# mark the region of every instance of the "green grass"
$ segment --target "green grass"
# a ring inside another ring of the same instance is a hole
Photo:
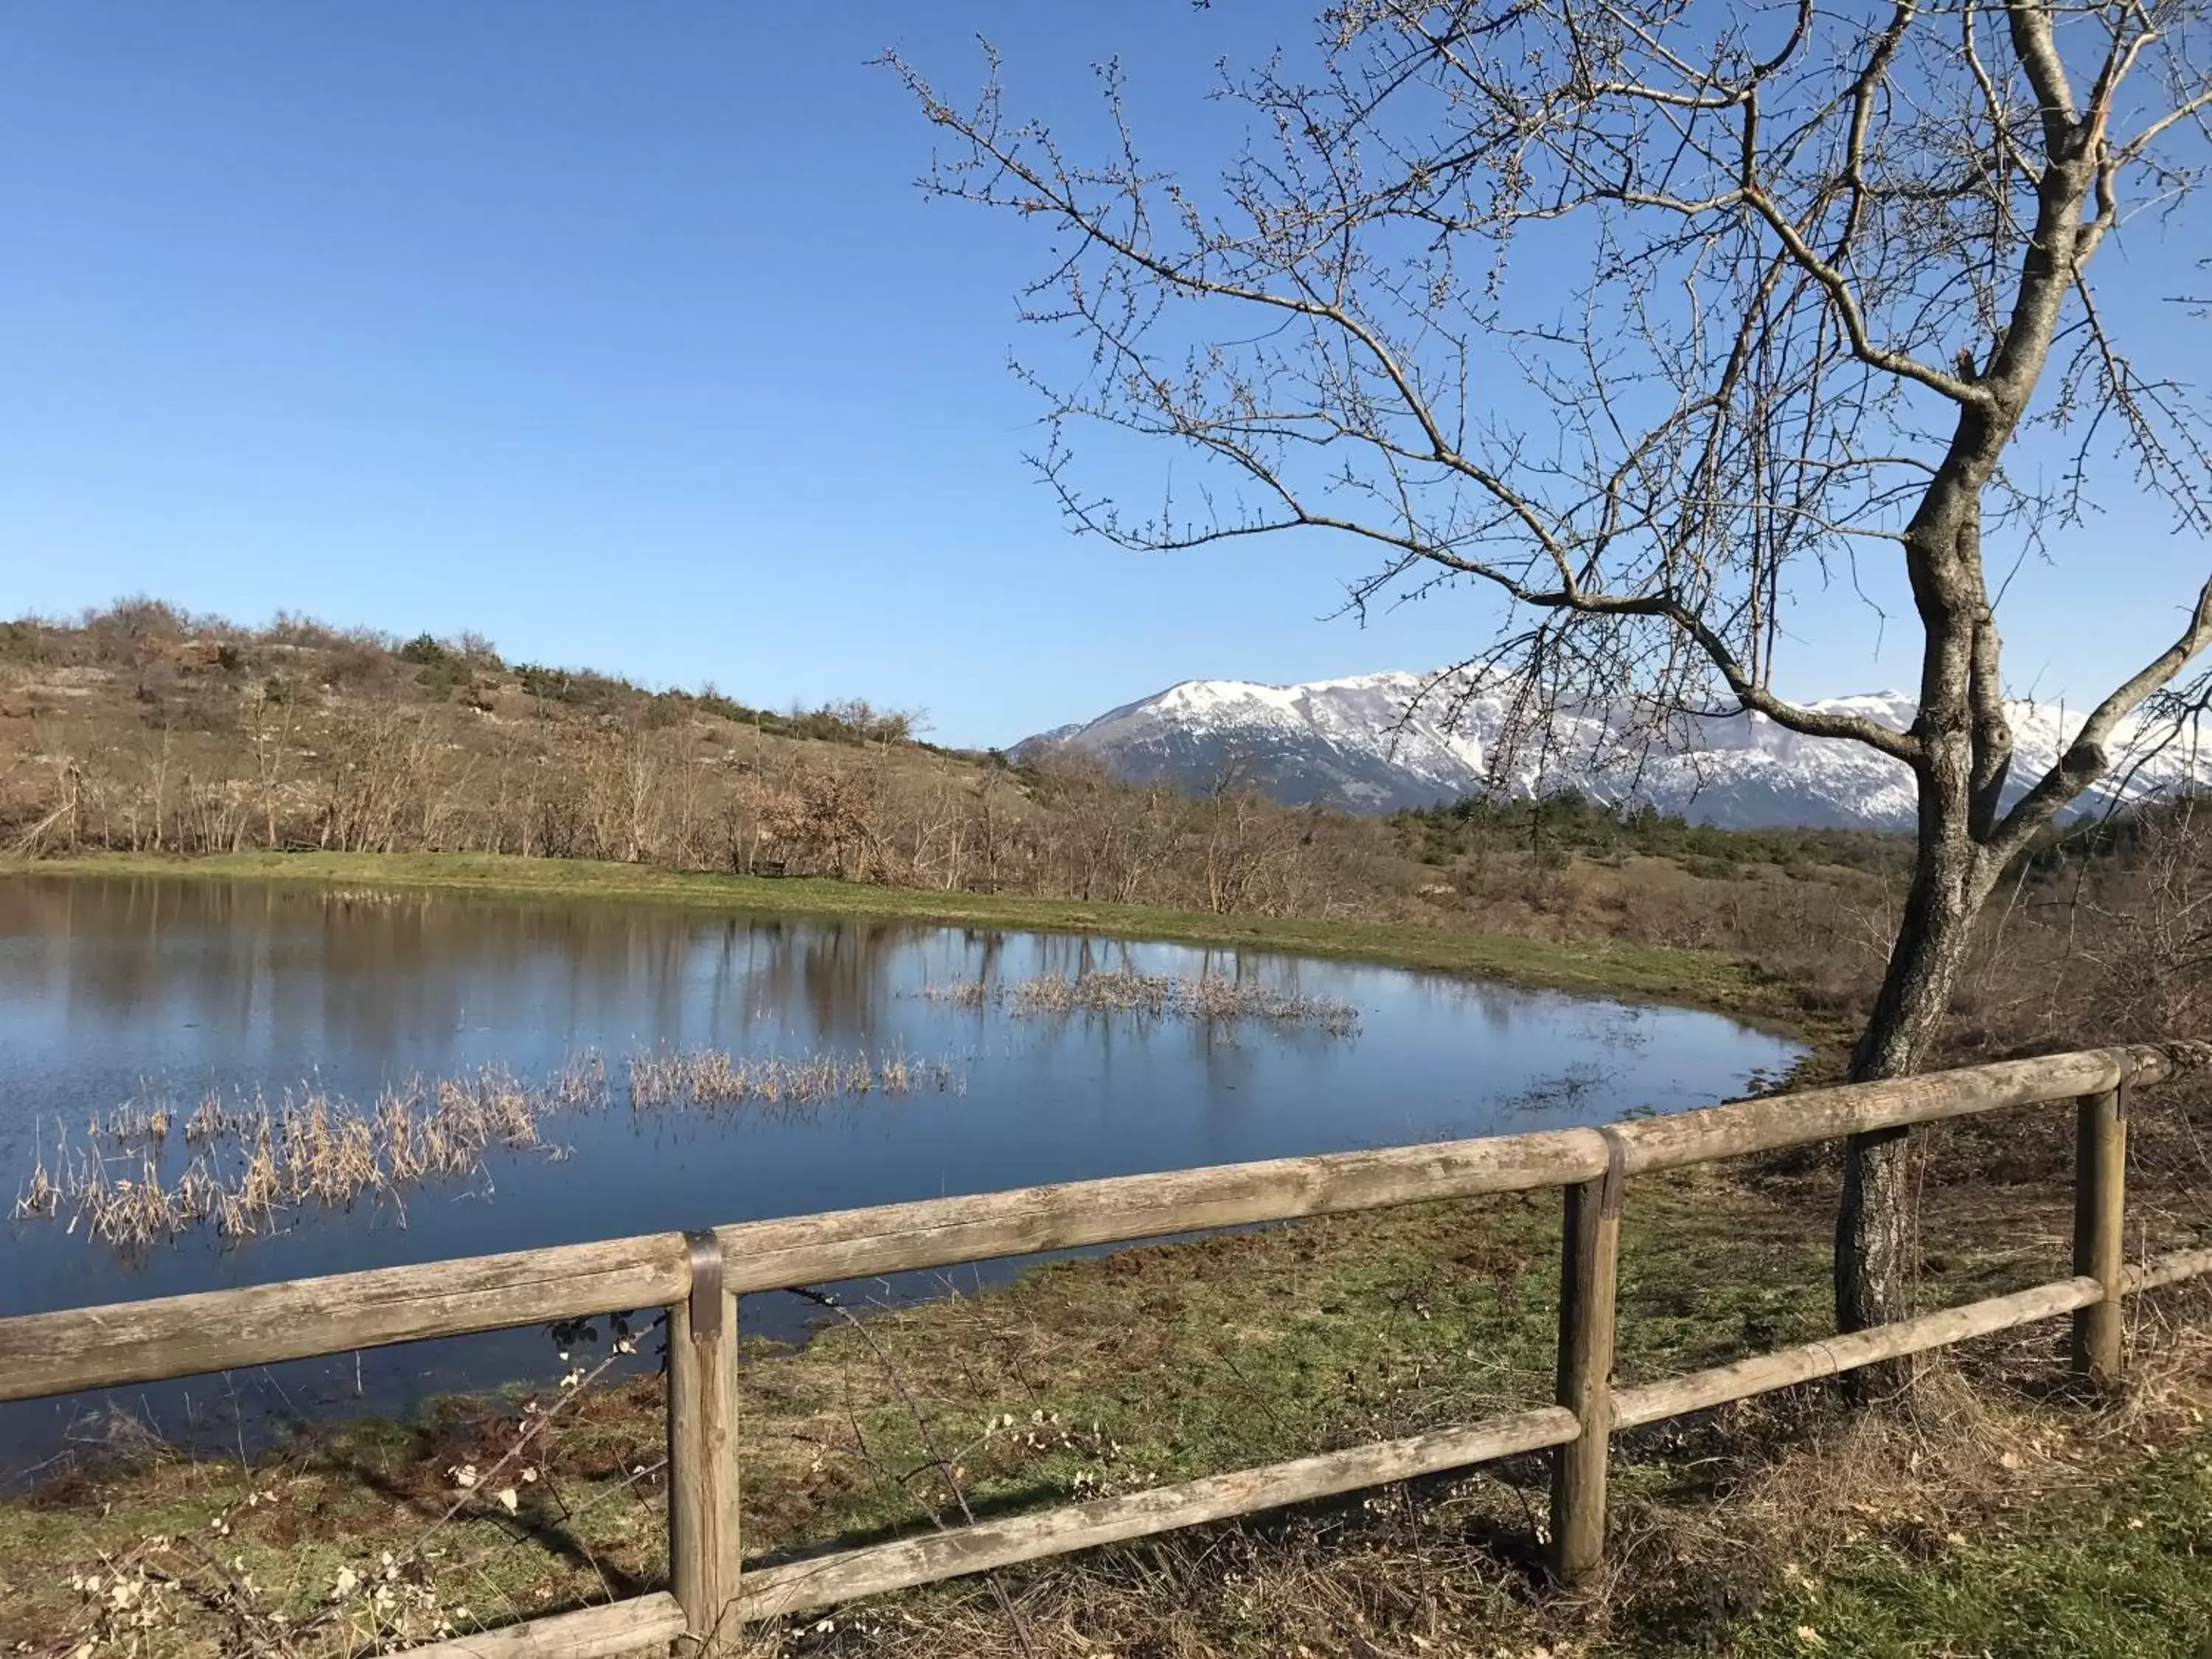
[[[0,874],[143,876],[302,883],[327,887],[372,887],[546,901],[622,901],[749,914],[899,920],[953,925],[1085,933],[1164,941],[1235,945],[1467,975],[1513,984],[1634,1000],[1675,1002],[1756,1017],[1786,1018],[1787,999],[1718,953],[1614,943],[1559,943],[1409,925],[1206,913],[1029,896],[914,890],[818,879],[772,879],[633,865],[474,854],[368,854],[246,853],[188,859],[106,854],[35,862],[0,860]]]
[[[1858,1659],[1931,1659],[1935,1655],[1989,1656],[1990,1659],[2206,1659],[2212,1655],[2212,1435],[2204,1435],[2148,1460],[2125,1477],[2076,1497],[2045,1503],[2002,1518],[1973,1537],[1954,1533],[1935,1559],[1868,1542],[1853,1547],[1817,1574],[1795,1575],[1781,1583],[1770,1605],[1732,1632],[1729,1651],[1747,1659],[1802,1659],[1817,1652]]]

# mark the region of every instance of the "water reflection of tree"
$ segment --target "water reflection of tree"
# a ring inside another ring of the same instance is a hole
[[[0,884],[0,935],[62,941],[59,958],[40,951],[0,954],[0,984],[11,996],[46,991],[49,975],[59,978],[72,1007],[112,1015],[131,1015],[159,1006],[180,1006],[204,1022],[240,1019],[247,1006],[239,994],[258,954],[253,936],[276,896],[274,890],[233,890],[228,884],[155,880],[23,877]]]
[[[756,1009],[801,1011],[823,1038],[872,1040],[885,1025],[895,958],[927,929],[904,923],[756,921],[628,906],[534,904],[375,892],[341,893],[198,880],[66,878],[13,882],[0,888],[0,934],[49,940],[49,949],[0,956],[0,986],[27,999],[49,993],[58,975],[73,1011],[104,1023],[176,1022],[235,1044],[264,1025],[321,1057],[434,1049],[463,1020],[560,1031],[649,1008],[650,1035],[659,1040],[734,1042]],[[697,977],[705,1006],[689,993]],[[707,1031],[684,1030],[703,1015]]]
[[[935,930],[918,924],[852,921],[830,924],[763,921],[750,923],[750,1000],[754,1006],[788,1012],[804,1008],[810,1024],[809,1036],[817,1042],[875,1044],[889,1026],[895,968],[900,958]]]
[[[1346,972],[1341,965],[1228,945],[1206,944],[1190,945],[1090,935],[1031,933],[1036,973],[1073,978],[1096,973],[1127,972],[1171,976],[1224,978],[1238,986],[1265,985],[1292,994],[1303,992],[1310,978],[1325,982]]]
[[[1006,952],[1007,936],[1002,930],[964,929],[959,936],[963,962],[973,966],[969,976],[991,981],[1000,977]]]

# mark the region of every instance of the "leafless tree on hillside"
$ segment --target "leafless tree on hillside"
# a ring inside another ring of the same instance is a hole
[[[889,60],[948,143],[926,187],[1040,223],[1053,252],[1026,314],[1086,349],[1073,371],[1025,368],[1050,415],[1039,465],[1077,526],[1133,548],[1168,550],[1299,529],[1329,531],[1371,551],[1354,603],[1471,586],[1497,600],[1500,635],[1468,660],[1510,665],[1536,704],[1582,694],[1633,695],[1654,734],[1696,713],[1753,712],[1797,732],[1859,743],[1911,770],[1920,799],[1917,870],[1854,1075],[1896,1076],[1922,1065],[1940,1028],[1978,913],[2008,862],[2108,770],[2114,732],[2212,641],[2212,586],[2090,712],[2051,770],[2016,782],[1985,537],[2009,556],[2065,550],[2099,478],[2162,496],[2179,532],[2176,599],[2203,580],[2211,470],[2202,418],[2154,349],[2160,320],[2099,303],[2095,255],[2124,240],[2138,268],[2156,269],[2212,151],[2203,0],[1688,6],[1683,0],[1520,0],[1511,5],[1347,0],[1324,11],[1309,68],[1279,56],[1221,89],[1250,117],[1244,146],[1206,178],[1149,162],[1124,118],[1119,70],[1101,70],[1107,124],[1095,159],[1003,108],[995,58],[979,100],[957,105],[896,58]],[[1923,639],[1918,720],[1901,733],[1854,713],[1805,708],[1773,690],[1777,638],[1791,599],[1876,557],[1901,562]],[[1905,1146],[1893,1134],[1852,1143],[1838,1228],[1837,1314],[1847,1329],[1899,1316],[1908,1285]],[[1204,482],[1151,514],[1129,512],[1079,482],[1069,442],[1098,428],[1197,451]],[[2152,349],[2130,356],[2119,325],[2147,323]]]

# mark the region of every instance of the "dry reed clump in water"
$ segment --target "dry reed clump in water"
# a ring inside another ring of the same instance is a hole
[[[900,1051],[875,1060],[866,1056],[749,1057],[711,1048],[660,1051],[633,1054],[628,1064],[630,1100],[634,1109],[677,1105],[714,1106],[749,1103],[812,1105],[847,1097],[957,1091],[963,1086],[950,1060],[919,1060]]]
[[[603,1056],[592,1050],[575,1054],[534,1086],[495,1065],[462,1076],[412,1081],[365,1104],[314,1088],[277,1101],[204,1096],[188,1115],[158,1097],[129,1101],[89,1122],[81,1146],[62,1136],[50,1155],[42,1148],[14,1206],[17,1218],[66,1219],[68,1231],[133,1250],[209,1223],[225,1238],[266,1231],[279,1213],[313,1206],[339,1210],[370,1194],[398,1200],[411,1188],[475,1175],[495,1149],[565,1154],[540,1139],[544,1119],[604,1109],[611,1097]],[[842,1096],[957,1091],[962,1084],[949,1060],[920,1060],[907,1055],[755,1059],[703,1049],[637,1054],[628,1064],[632,1106],[816,1105]]]
[[[1058,1015],[1078,1012],[1131,1012],[1151,1017],[1182,1018],[1215,1023],[1253,1018],[1281,1025],[1310,1025],[1334,1036],[1349,1036],[1358,1029],[1358,1012],[1347,1003],[1209,973],[1197,975],[1158,975],[1126,969],[1067,975],[1052,975],[1012,981],[961,980],[925,988],[925,997],[955,1006],[977,1008],[1000,1004],[1015,1018]]]
[[[231,1102],[210,1093],[182,1120],[166,1101],[132,1100],[88,1122],[83,1145],[72,1150],[64,1133],[51,1171],[43,1150],[15,1206],[18,1217],[68,1218],[69,1231],[128,1248],[141,1248],[210,1221],[225,1237],[265,1231],[279,1212],[309,1206],[343,1209],[368,1193],[396,1196],[411,1186],[473,1174],[495,1146],[522,1150],[539,1146],[538,1119],[550,1109],[605,1103],[604,1066],[595,1054],[572,1059],[541,1086],[526,1086],[504,1067],[488,1066],[469,1075],[410,1083],[365,1105],[313,1087],[270,1103],[262,1095]]]

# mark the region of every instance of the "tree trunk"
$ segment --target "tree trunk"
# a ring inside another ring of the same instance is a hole
[[[1874,1011],[1855,1048],[1850,1080],[1867,1081],[1909,1075],[1924,1063],[1940,1029],[1971,942],[1972,922],[1990,884],[1971,857],[1921,861]],[[1847,1143],[1843,1189],[1837,1218],[1834,1284],[1838,1329],[1853,1331],[1909,1317],[1915,1227],[1908,1182],[1909,1130],[1893,1129],[1852,1136]],[[1847,1375],[1846,1388],[1855,1399],[1899,1393],[1911,1381],[1910,1362],[1897,1360]]]

